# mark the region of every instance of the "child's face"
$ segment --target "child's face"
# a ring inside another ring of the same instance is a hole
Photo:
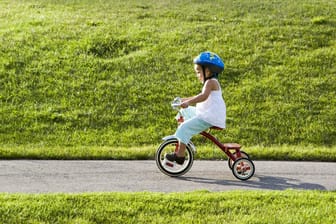
[[[197,76],[200,81],[201,82],[203,83],[204,82],[204,78],[202,66],[201,66],[197,64],[195,64],[194,69]]]

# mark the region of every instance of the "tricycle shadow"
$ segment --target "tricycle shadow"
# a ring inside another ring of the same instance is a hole
[[[178,177],[177,179],[194,182],[197,183],[210,184],[227,186],[231,186],[237,189],[243,188],[246,189],[257,189],[280,190],[293,189],[316,190],[327,190],[324,186],[318,184],[305,182],[299,181],[301,180],[282,177],[256,175],[248,181],[230,180],[215,179],[198,177],[184,176]]]

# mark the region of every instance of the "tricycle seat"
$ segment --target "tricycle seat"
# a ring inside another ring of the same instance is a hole
[[[232,149],[239,150],[241,147],[241,145],[236,143],[225,143],[224,146],[226,149]]]
[[[212,126],[211,128],[210,126],[210,129],[217,130],[222,130],[224,129],[216,126]]]

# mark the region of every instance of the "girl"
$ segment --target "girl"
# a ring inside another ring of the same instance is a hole
[[[166,159],[172,162],[174,161],[178,164],[182,165],[185,160],[185,153],[186,147],[193,135],[197,134],[213,126],[221,128],[225,128],[226,112],[226,106],[222,94],[221,88],[218,80],[218,76],[224,69],[224,64],[220,57],[214,53],[210,52],[203,52],[194,59],[194,67],[197,77],[203,84],[202,92],[195,96],[182,99],[181,107],[186,109],[189,105],[196,104],[196,115],[192,118],[182,123],[178,128],[175,135],[179,141],[179,147],[177,152],[166,155]]]

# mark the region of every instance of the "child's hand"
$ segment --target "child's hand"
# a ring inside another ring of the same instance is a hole
[[[187,101],[183,102],[182,102],[180,106],[183,108],[187,108],[189,105]]]

